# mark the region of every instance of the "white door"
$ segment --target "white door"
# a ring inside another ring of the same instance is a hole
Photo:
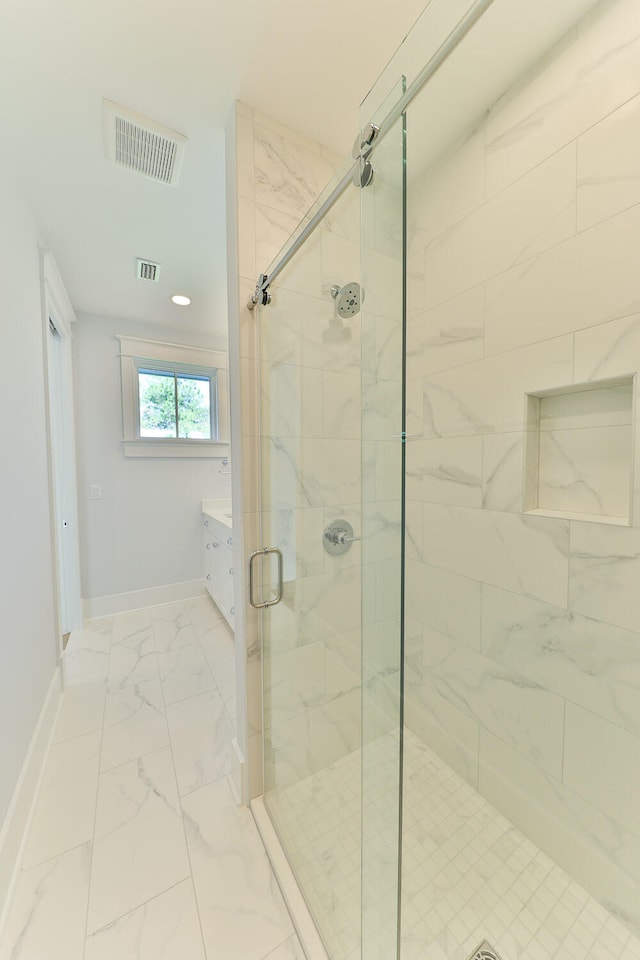
[[[52,516],[52,531],[54,543],[59,624],[59,655],[62,655],[63,635],[81,627],[83,622],[80,580],[80,566],[73,398],[72,374],[71,325],[75,317],[72,307],[52,256],[49,252],[42,251],[42,261],[44,338],[46,354],[50,473]]]

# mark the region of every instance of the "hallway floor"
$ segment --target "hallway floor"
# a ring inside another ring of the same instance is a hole
[[[249,810],[237,806],[230,786],[228,748],[235,721],[233,635],[208,596],[87,622],[85,629],[72,634],[66,653],[67,684],[25,849],[22,866],[0,947],[0,960],[272,960],[302,960],[303,955]]]

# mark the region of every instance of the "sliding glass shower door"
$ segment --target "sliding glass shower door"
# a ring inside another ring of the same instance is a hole
[[[401,123],[370,156],[375,172],[368,186],[370,168],[364,160],[358,184],[350,184],[270,287],[271,304],[259,308],[261,545],[276,552],[255,559],[256,587],[264,601],[282,599],[262,612],[264,792],[267,809],[332,960],[390,960],[397,948],[401,699],[402,497],[402,385],[403,131]]]

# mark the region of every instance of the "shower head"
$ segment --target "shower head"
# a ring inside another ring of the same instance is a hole
[[[342,287],[336,285],[332,286],[330,291],[333,298],[336,302],[336,312],[339,317],[343,319],[349,319],[354,316],[360,311],[361,299],[361,290],[360,286],[357,282],[353,281]]]

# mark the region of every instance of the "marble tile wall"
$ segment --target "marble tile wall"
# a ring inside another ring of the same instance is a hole
[[[407,443],[406,719],[410,728],[628,924],[640,930],[640,670],[640,532],[638,446],[640,411],[629,384],[640,367],[640,276],[637,239],[640,234],[640,27],[635,0],[610,1],[598,6],[540,67],[502,97],[467,139],[430,171],[412,170],[411,124],[424,124],[419,98],[408,110],[409,197],[407,393],[414,438]],[[624,420],[614,401],[592,417],[586,431],[577,430],[575,400],[548,400],[540,453],[545,465],[547,507],[567,516],[545,517],[524,514],[523,462],[527,395],[610,378],[627,378]],[[623,514],[633,476],[630,525],[572,520],[569,513]]]
[[[321,546],[324,527],[339,516],[349,518],[357,532],[361,524],[360,499],[360,322],[351,324],[351,339],[335,343],[323,337],[334,311],[329,286],[360,279],[359,208],[355,192],[333,208],[322,230],[318,230],[273,286],[273,304],[262,312],[260,332],[257,326],[258,312],[245,309],[259,272],[266,270],[337,169],[339,159],[319,144],[239,102],[235,116],[240,323],[241,417],[243,437],[244,561],[264,541],[281,548],[285,556],[285,596],[282,603],[269,612],[268,636],[260,637],[260,620],[245,598],[247,669],[249,795],[262,794],[262,643],[275,653],[266,666],[270,692],[264,706],[270,745],[267,761],[271,777],[283,785],[311,773],[359,745],[359,622],[360,618],[359,543],[343,558],[331,558]],[[261,500],[270,502],[271,510],[261,515]],[[259,450],[263,467],[260,478]]]

